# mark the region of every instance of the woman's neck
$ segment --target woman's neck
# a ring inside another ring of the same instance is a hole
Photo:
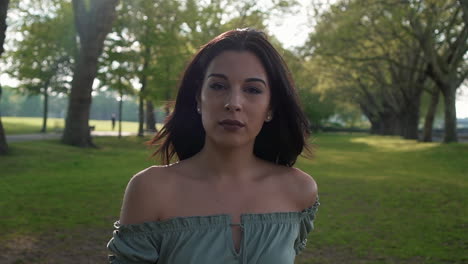
[[[196,156],[194,161],[198,163],[199,167],[203,169],[207,177],[211,177],[211,180],[222,182],[231,181],[240,181],[251,179],[254,171],[258,168],[259,160],[253,153],[253,144],[244,146],[234,147],[217,147],[207,142],[200,152]]]

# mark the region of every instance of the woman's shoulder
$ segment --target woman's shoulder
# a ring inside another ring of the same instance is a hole
[[[160,184],[162,180],[162,182],[166,181],[171,178],[166,176],[171,176],[176,173],[175,172],[175,167],[177,167],[177,163],[173,163],[175,164],[165,165],[157,165],[151,166],[137,173],[130,179],[130,183],[134,181],[138,183],[141,182],[146,183],[157,182]]]
[[[312,206],[315,202],[317,198],[318,194],[318,189],[317,184],[313,177],[307,173],[297,168],[281,166],[281,169],[278,170],[280,177],[278,177],[280,183],[284,188],[288,195],[294,199],[296,204],[298,204],[298,207],[303,209]]]
[[[167,201],[165,197],[167,190],[170,190],[174,180],[174,169],[170,166],[152,166],[135,174],[129,181],[126,188],[120,217],[120,223],[125,224],[134,224],[158,220],[162,206],[162,201]]]
[[[175,172],[173,163],[172,165],[162,166],[152,166],[145,169],[135,174],[129,181],[127,186],[127,190],[140,192],[145,195],[154,193],[156,191],[155,188],[159,189],[163,189],[174,180],[174,176],[176,175],[176,170]]]

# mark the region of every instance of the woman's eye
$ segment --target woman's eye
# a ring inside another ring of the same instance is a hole
[[[263,92],[258,88],[254,87],[247,87],[245,90],[249,93],[255,94],[259,94]]]
[[[210,88],[214,90],[219,90],[224,89],[225,86],[223,84],[219,83],[213,83],[209,85]]]

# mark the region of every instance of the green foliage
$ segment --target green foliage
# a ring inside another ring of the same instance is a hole
[[[311,125],[312,129],[316,130],[324,126],[326,122],[336,111],[336,102],[334,102],[333,97],[328,96],[317,89],[317,82],[319,77],[309,62],[292,52],[284,49],[280,46],[276,44],[278,50],[282,51],[282,55],[293,77],[302,107],[308,118]]]
[[[220,0],[205,2],[190,0],[163,0],[159,1],[141,0],[122,0],[117,7],[118,17],[105,41],[104,52],[99,61],[97,82],[102,90],[115,90],[122,94],[135,94],[144,81],[146,86],[142,96],[160,106],[175,98],[177,85],[181,74],[187,62],[200,46],[221,32],[234,28],[251,27],[263,30],[270,35],[267,28],[270,18],[295,13],[299,5],[296,1],[283,1],[277,0],[266,3],[261,2]],[[71,1],[54,0],[26,3],[15,2],[14,6],[25,20],[16,23],[17,31],[24,35],[24,39],[18,43],[25,47],[18,48],[16,53],[12,51],[10,58],[17,62],[10,72],[16,76],[25,76],[21,79],[22,87],[28,88],[27,93],[44,91],[47,79],[51,81],[49,92],[54,89],[59,92],[66,92],[71,78],[72,70],[71,66],[77,53],[76,40]],[[348,109],[341,114],[347,115],[349,108],[337,106],[345,97],[349,106],[349,93],[327,89],[338,84],[327,76],[326,71],[321,68],[321,63],[330,64],[326,61],[312,60],[303,53],[295,53],[284,49],[274,37],[269,38],[284,57],[291,69],[302,97],[310,99],[302,100],[313,124],[321,124],[338,109]],[[90,9],[90,1],[81,1],[85,11]],[[343,28],[339,33],[351,35],[349,28]],[[337,49],[347,46],[339,43],[330,43]],[[68,56],[64,64],[59,59],[64,56]],[[350,86],[341,82],[340,87]],[[94,104],[93,108],[102,108]],[[347,17],[344,22],[350,22]],[[339,71],[334,68],[333,73]],[[365,35],[362,31],[359,36]]]
[[[145,82],[146,87],[141,96],[156,101],[173,99],[178,74],[182,71],[183,65],[188,53],[186,48],[186,44],[181,33],[182,13],[180,1],[161,1],[157,2],[141,0],[139,1],[122,1],[118,8],[118,18],[114,26],[113,31],[108,37],[102,62],[103,66],[100,70],[100,76],[104,76],[103,84],[115,89],[119,86],[124,85],[127,92],[133,90],[132,83]]]
[[[316,130],[325,125],[325,123],[334,113],[335,108],[333,103],[327,100],[323,100],[320,94],[309,90],[303,89],[299,89],[299,94],[303,109],[305,112],[311,124],[312,129]]]
[[[374,125],[385,124],[386,129],[378,132],[399,134],[413,138],[418,124],[407,120],[418,120],[418,112],[421,95],[424,88],[428,86],[427,63],[417,41],[408,35],[403,26],[409,20],[393,14],[404,12],[406,6],[401,4],[389,5],[384,2],[367,1],[364,9],[361,1],[342,1],[335,4],[320,16],[319,21],[307,44],[301,53],[310,57],[309,62],[312,68],[316,69],[320,76],[317,81],[317,90],[326,95],[335,97],[339,106],[338,110],[346,110],[353,103]],[[397,129],[410,126],[411,130]],[[340,111],[342,115],[350,116],[345,112]]]
[[[160,105],[175,99],[176,89],[181,73],[190,57],[194,54],[199,47],[215,36],[226,30],[247,26],[262,29],[266,28],[265,20],[271,15],[271,10],[276,10],[276,15],[280,12],[287,12],[296,1],[274,1],[267,7],[248,1],[234,1],[218,0],[207,3],[192,0],[182,1],[173,1],[165,0],[156,2],[145,0],[131,1],[127,0],[121,2],[118,8],[119,16],[114,28],[114,33],[110,35],[109,40],[113,36],[123,42],[122,47],[131,47],[127,49],[120,48],[118,53],[129,53],[123,57],[110,56],[112,48],[106,49],[109,54],[105,60],[112,61],[124,60],[134,62],[133,72],[141,82],[146,79],[146,86],[142,96]],[[101,72],[109,72],[109,68],[103,68]]]
[[[0,100],[0,112],[2,116],[16,115],[15,114],[15,113],[19,113],[21,110],[22,105],[25,99],[25,97],[16,92],[13,88],[5,86],[3,86],[1,90],[2,92]]]
[[[408,120],[416,120],[419,108],[424,114],[429,105],[426,103],[419,107],[422,91],[427,90],[435,84],[442,90],[451,85],[455,90],[467,75],[467,60],[462,60],[468,50],[468,31],[467,24],[468,10],[461,1],[452,0],[448,1],[378,1],[366,0],[360,1],[353,0],[349,1],[338,1],[320,15],[315,30],[310,36],[308,43],[302,48],[302,55],[310,57],[310,61],[322,72],[316,88],[326,94],[334,94],[340,97],[343,103],[357,105],[373,124],[386,123],[385,118],[399,120],[401,128],[408,126]],[[418,127],[413,124],[412,128]]]
[[[57,13],[51,13],[36,15],[34,10],[23,12],[30,12],[23,15],[22,25],[16,25],[16,34],[22,33],[22,38],[13,42],[14,49],[8,51],[7,54],[8,59],[11,63],[7,71],[11,77],[18,79],[21,82],[19,87],[23,93],[30,94],[35,94],[44,93],[44,89],[60,93],[67,93],[70,86],[71,76],[73,71],[72,67],[75,50],[75,33],[73,23],[73,15],[70,3],[62,2],[54,6]]]

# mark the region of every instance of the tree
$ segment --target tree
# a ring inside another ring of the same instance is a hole
[[[92,96],[91,97],[93,83],[97,73],[98,58],[102,54],[104,39],[111,29],[116,14],[115,10],[118,0],[92,0],[88,1],[80,0],[72,0],[74,12],[75,25],[79,39],[79,51],[74,68],[73,79],[64,133],[61,141],[66,144],[83,147],[95,146],[91,139],[88,121]]]
[[[390,23],[399,23],[406,36],[416,41],[423,52],[424,57],[428,64],[427,73],[437,86],[444,98],[445,131],[444,142],[457,142],[455,96],[458,88],[468,75],[468,63],[466,59],[466,55],[468,50],[468,2],[465,0],[458,0],[440,1],[436,0],[400,1],[390,1],[382,2],[383,8],[387,9],[390,14],[387,19]]]
[[[139,101],[139,122],[138,135],[143,137],[144,129],[145,113],[144,109],[145,103],[145,99],[147,105],[151,106],[149,98],[156,90],[151,80],[156,78],[160,80],[159,76],[163,75],[155,65],[160,63],[159,56],[166,56],[170,58],[166,68],[175,64],[182,58],[181,54],[174,54],[166,49],[159,53],[162,46],[179,47],[184,43],[179,41],[174,41],[180,33],[180,1],[171,1],[165,0],[156,2],[145,0],[132,1],[126,0],[119,7],[118,24],[120,28],[115,27],[113,34],[120,35],[121,41],[128,41],[134,44],[133,55],[134,62],[135,76],[140,82]],[[147,119],[151,119],[152,111],[146,110]],[[155,84],[160,86],[168,81],[164,78],[161,82]],[[124,34],[118,33],[118,31],[124,30]],[[123,53],[127,51],[121,49]]]
[[[439,101],[440,91],[437,86],[432,89],[428,91],[430,92],[428,92],[431,96],[430,104],[429,105],[425,118],[422,141],[425,142],[431,142],[432,140],[432,135],[433,125]]]
[[[277,49],[281,51],[284,59],[289,68],[295,82],[296,88],[298,92],[300,101],[306,115],[309,120],[311,128],[316,131],[322,128],[327,120],[336,112],[336,105],[333,101],[333,97],[330,97],[323,93],[317,90],[317,85],[318,79],[315,67],[316,65],[309,60],[300,55],[282,48],[279,43],[274,42]]]
[[[99,64],[98,77],[101,87],[105,87],[114,90],[118,91],[118,116],[119,122],[118,133],[118,137],[121,138],[122,126],[123,104],[125,94],[133,94],[134,92],[132,81],[136,78],[137,66],[137,53],[134,49],[132,43],[132,39],[125,35],[125,26],[122,20],[117,20],[114,26],[113,32],[109,35],[105,41],[106,47],[105,45],[103,56],[101,56]]]
[[[35,16],[29,13],[28,19],[23,20],[23,24],[18,30],[23,36],[20,41],[13,41],[14,50],[8,53],[11,63],[8,73],[20,81],[19,89],[24,93],[31,95],[43,94],[43,123],[41,132],[46,132],[47,124],[49,96],[51,92],[60,93],[67,93],[69,88],[69,78],[73,70],[72,65],[75,48],[75,34],[73,26],[71,3],[61,3],[56,7],[57,11],[52,14],[45,14],[41,16]]]
[[[379,2],[369,2],[366,8],[362,8],[362,1],[343,1],[331,6],[330,10],[322,15],[314,33],[312,34],[306,50],[324,69],[325,73],[318,85],[324,87],[331,93],[344,95],[343,99],[349,102],[351,100],[358,104],[362,111],[368,118],[372,125],[371,132],[380,134],[400,135],[406,138],[418,139],[419,108],[421,95],[426,85],[427,73],[427,64],[417,42],[406,35],[402,27],[405,21],[396,19],[391,14],[393,6],[384,6]]]
[[[5,38],[5,34],[7,26],[6,21],[8,5],[9,5],[9,0],[2,0],[0,3],[0,56],[3,54],[4,50],[3,46]],[[0,116],[0,155],[4,155],[4,154],[8,153],[8,146],[6,140],[5,134],[2,123],[1,118],[1,113]],[[2,93],[2,88],[0,83],[0,100]]]
[[[144,121],[147,120],[147,127],[151,129],[154,127],[153,106],[165,105],[166,112],[170,111],[168,104],[175,97],[176,87],[178,80],[187,60],[203,44],[228,28],[241,27],[253,21],[255,26],[276,7],[281,7],[281,11],[289,6],[283,1],[275,1],[271,7],[266,8],[250,1],[213,0],[207,3],[191,0],[184,1],[164,0],[157,1],[143,0],[124,0],[119,8],[119,20],[125,21],[128,37],[138,44],[138,55],[139,59],[138,76],[140,83],[139,99],[140,103],[138,135],[143,136]],[[146,107],[146,119],[145,116],[145,105]]]
[[[468,64],[465,57],[468,50],[468,2],[465,0],[453,1],[428,1],[424,4],[418,2],[416,8],[411,8],[409,15],[410,24],[414,37],[418,40],[423,51],[429,63],[429,67],[428,71],[429,75],[434,81],[444,97],[445,115],[445,127],[444,142],[454,142],[458,141],[456,130],[456,110],[455,106],[456,92],[460,85],[468,75]]]

